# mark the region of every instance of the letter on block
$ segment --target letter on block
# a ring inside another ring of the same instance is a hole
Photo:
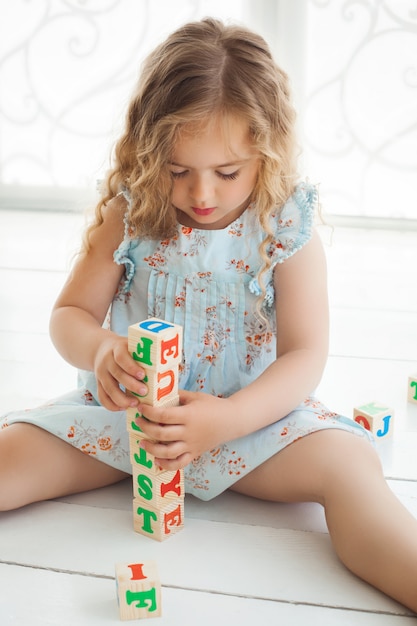
[[[180,498],[177,500],[171,501],[161,508],[152,507],[142,501],[135,498],[133,502],[134,530],[139,533],[152,538],[158,541],[162,541],[174,534],[183,528],[184,499]]]
[[[129,351],[132,353],[133,357],[144,365],[153,369],[167,369],[167,366],[176,365],[181,361],[182,355],[182,326],[164,321],[157,318],[150,318],[139,323],[129,326],[128,331],[128,339]]]
[[[366,429],[372,432],[377,439],[387,438],[391,436],[393,431],[393,424],[394,410],[391,408],[376,402],[372,402],[354,408],[354,421],[362,425]]]
[[[124,564],[116,564],[116,581],[120,620],[126,620],[153,617],[157,617],[161,615],[161,586],[157,570],[156,563],[152,561],[147,561],[142,563]]]
[[[414,375],[409,377],[408,382],[408,402],[417,403],[417,373]]]
[[[137,469],[133,469],[133,490],[134,498],[142,502],[145,507],[149,505],[153,508],[162,508],[168,503],[179,498],[184,498],[184,476],[183,471],[179,470],[173,471],[165,471],[157,476],[151,476],[145,470]]]
[[[146,473],[150,476],[156,476],[166,471],[155,462],[155,457],[139,445],[144,437],[134,435],[131,432],[129,436],[130,450],[130,459],[132,467],[132,474],[135,475],[135,473],[140,472]]]

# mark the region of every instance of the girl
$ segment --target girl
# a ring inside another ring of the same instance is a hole
[[[114,163],[82,252],[57,301],[51,317],[51,337],[64,358],[82,371],[79,390],[40,408],[3,417],[0,439],[0,506],[3,511],[37,501],[107,485],[123,479],[130,470],[124,410],[137,405],[139,426],[152,438],[145,447],[165,469],[185,468],[186,491],[207,500],[227,489],[273,501],[315,501],[324,505],[330,534],[339,558],[356,574],[417,612],[417,522],[400,504],[389,489],[367,432],[354,422],[330,412],[311,395],[320,380],[327,356],[328,314],[324,255],[312,223],[318,195],[311,185],[297,183],[293,113],[285,74],[275,65],[265,41],[249,31],[208,19],[181,27],[149,56],[128,111],[125,132],[116,146]],[[144,395],[144,372],[127,352],[127,326],[150,316],[160,317],[184,326],[184,357],[181,369],[181,406],[162,409],[147,407],[123,390]]]

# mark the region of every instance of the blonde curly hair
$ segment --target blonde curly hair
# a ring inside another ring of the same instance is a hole
[[[235,115],[247,121],[251,140],[259,155],[259,173],[251,200],[265,234],[261,249],[264,266],[258,278],[263,294],[265,290],[262,279],[270,264],[267,252],[272,236],[268,220],[272,212],[276,213],[294,191],[297,176],[296,169],[295,113],[291,102],[287,74],[275,64],[268,46],[262,37],[241,26],[226,25],[215,19],[207,18],[200,21],[189,23],[174,32],[148,56],[144,63],[141,76],[128,108],[124,133],[115,146],[113,166],[106,179],[102,198],[96,208],[95,218],[89,233],[103,221],[103,209],[124,187],[130,192],[129,231],[133,236],[156,239],[169,237],[175,232],[177,225],[176,211],[171,202],[172,178],[169,166],[176,139],[187,124],[199,124],[216,116]]]

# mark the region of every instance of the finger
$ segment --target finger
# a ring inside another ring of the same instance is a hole
[[[126,348],[128,346],[118,346],[114,352],[114,361],[120,368],[123,372],[129,374],[127,375],[133,378],[131,379],[143,381],[146,377],[146,371],[141,364],[134,360],[129,353]]]
[[[125,408],[119,405],[121,403],[114,402],[110,395],[106,393],[103,387],[98,383],[98,397],[100,404],[110,411],[116,411],[125,410]]]
[[[120,389],[118,381],[109,376],[98,381],[99,396],[100,400],[107,408],[112,407],[110,410],[124,410],[132,406],[137,406],[138,402],[136,399],[131,396],[126,395],[126,393]]]
[[[151,422],[140,414],[135,420],[136,424],[150,439],[164,443],[170,443],[182,440],[184,431],[182,427],[175,425],[167,425],[160,423]]]
[[[193,460],[191,455],[188,453],[184,453],[186,454],[181,455],[175,459],[170,460],[168,459],[162,459],[156,458],[155,461],[159,466],[168,471],[176,471],[180,469],[183,469]]]
[[[117,363],[113,363],[109,370],[110,375],[117,381],[118,385],[122,385],[125,389],[131,392],[140,397],[144,396],[148,393],[148,389],[145,383],[132,376],[120,367]]]
[[[168,407],[154,406],[143,403],[138,406],[139,411],[141,412],[143,416],[151,422],[159,424],[172,425],[176,425],[181,424],[181,413],[178,411],[179,407],[172,406]]]
[[[144,449],[155,457],[159,459],[175,460],[180,456],[185,453],[185,446],[184,442],[180,441],[176,441],[168,443],[158,441],[148,440],[143,440],[142,444]]]
[[[179,390],[178,393],[179,393],[180,405],[185,405],[199,398],[203,395],[202,392],[196,392],[185,390]]]

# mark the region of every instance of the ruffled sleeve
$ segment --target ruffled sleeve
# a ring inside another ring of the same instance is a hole
[[[132,279],[133,279],[136,269],[134,261],[131,254],[132,246],[136,247],[137,243],[131,238],[129,232],[128,213],[130,206],[130,194],[127,188],[123,188],[121,192],[128,202],[128,210],[124,217],[124,236],[123,240],[119,246],[115,251],[113,255],[113,258],[116,264],[125,266],[125,273],[123,283],[120,289],[121,294],[129,292]]]
[[[275,237],[269,248],[268,253],[271,259],[271,266],[265,276],[266,291],[265,306],[272,306],[274,301],[273,272],[277,263],[282,263],[303,247],[310,239],[312,235],[315,212],[318,199],[317,188],[312,184],[305,182],[298,185],[293,194],[284,205],[279,215],[272,216]],[[261,295],[261,290],[256,276],[249,285],[250,291],[256,295]]]
[[[272,270],[277,263],[282,263],[305,245],[310,239],[312,235],[315,212],[318,196],[317,190],[314,185],[307,183],[303,183],[298,185],[294,193],[285,204],[276,222],[276,237],[270,249],[270,254],[272,261]]]

